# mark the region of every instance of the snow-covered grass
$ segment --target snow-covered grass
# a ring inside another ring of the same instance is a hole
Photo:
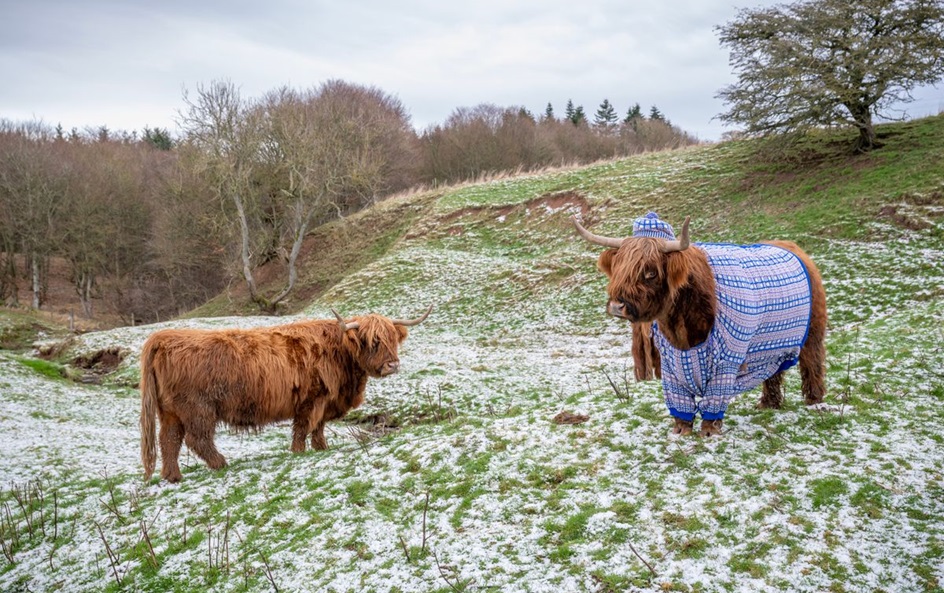
[[[103,386],[81,385],[29,366],[24,358],[0,351],[0,590],[6,591],[549,591],[936,591],[944,582],[944,432],[937,421],[944,398],[944,248],[940,215],[922,230],[875,228],[885,239],[875,242],[809,238],[827,285],[831,314],[826,405],[810,410],[802,405],[797,371],[788,372],[784,410],[757,410],[758,393],[743,394],[730,409],[721,439],[672,438],[659,383],[632,383],[628,325],[604,316],[604,282],[595,268],[596,249],[574,240],[566,218],[578,205],[547,207],[533,198],[574,186],[591,198],[621,184],[624,176],[652,181],[639,193],[616,202],[592,198],[593,211],[607,220],[602,232],[628,227],[631,215],[662,200],[666,180],[701,172],[730,175],[683,152],[657,166],[655,158],[520,180],[502,180],[448,194],[396,247],[313,302],[303,315],[329,318],[331,306],[348,315],[374,311],[396,317],[415,316],[433,303],[431,318],[413,330],[401,350],[401,374],[369,383],[366,404],[352,415],[354,420],[384,416],[399,426],[395,431],[352,421],[329,424],[329,451],[291,455],[286,424],[247,435],[221,431],[216,441],[231,465],[215,473],[185,450],[181,484],[143,483],[138,448],[137,355],[146,336],[159,327],[245,327],[272,324],[273,318],[193,319],[87,334],[76,339],[62,359],[118,346],[131,353]],[[590,417],[583,425],[557,425],[551,419],[563,409]],[[691,198],[678,209],[699,207]]]

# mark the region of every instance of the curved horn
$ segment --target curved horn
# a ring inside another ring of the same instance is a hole
[[[417,325],[425,320],[433,309],[433,305],[431,304],[423,315],[416,319],[410,320],[391,319],[391,322],[396,325],[408,326],[413,326]]]
[[[585,229],[577,220],[576,216],[572,216],[571,219],[578,233],[587,240],[592,243],[606,247],[614,248],[618,248],[623,244],[623,239],[606,237],[594,234]]]
[[[346,323],[345,322],[342,317],[338,314],[336,310],[332,308],[331,311],[333,312],[337,319],[342,332],[352,329],[356,329],[360,326],[358,322]]]
[[[667,253],[686,250],[690,246],[689,235],[689,228],[690,216],[686,216],[681,233],[680,239],[674,240],[666,240],[662,250]]]

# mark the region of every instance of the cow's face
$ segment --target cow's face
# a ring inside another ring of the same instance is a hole
[[[398,347],[406,339],[408,332],[407,328],[401,325],[396,325],[390,320],[378,315],[368,315],[354,319],[360,324],[354,332],[358,345],[356,358],[361,368],[371,377],[384,377],[397,373],[399,369]]]
[[[608,314],[635,322],[649,322],[657,318],[672,302],[675,292],[686,280],[688,273],[679,252],[665,252],[663,239],[632,237],[624,240],[619,248],[606,250],[599,257],[598,266],[609,278],[607,289],[609,300],[607,306]]]

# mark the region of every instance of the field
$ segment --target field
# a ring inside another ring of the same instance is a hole
[[[944,429],[936,421],[944,400],[944,116],[879,128],[884,148],[866,157],[842,154],[829,136],[810,140],[777,157],[759,155],[751,141],[706,146],[396,197],[315,235],[353,228],[348,242],[308,254],[308,282],[355,250],[355,238],[370,236],[370,251],[287,317],[193,317],[145,327],[123,328],[43,341],[48,356],[0,349],[0,591],[492,591],[895,592],[944,591]],[[785,409],[757,410],[758,391],[743,394],[729,410],[721,438],[672,437],[659,382],[632,382],[629,326],[604,314],[605,284],[595,265],[599,249],[577,239],[568,220],[576,212],[599,234],[626,235],[634,219],[652,209],[676,225],[691,214],[693,240],[751,242],[772,237],[795,240],[812,254],[824,275],[830,313],[826,404],[812,410],[802,405],[797,371],[787,372]],[[231,465],[216,473],[184,449],[180,485],[143,481],[138,450],[138,354],[145,337],[160,327],[249,327],[284,322],[297,316],[330,317],[332,306],[347,315],[371,311],[397,317],[415,317],[431,303],[435,311],[401,347],[401,374],[369,383],[365,406],[328,429],[329,451],[290,454],[288,425],[272,426],[256,434],[219,433],[216,443]],[[553,418],[563,411],[588,417],[582,424],[557,424]],[[15,316],[0,314],[0,332],[14,332]]]

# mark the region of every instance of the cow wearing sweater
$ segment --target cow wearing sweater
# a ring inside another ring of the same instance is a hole
[[[671,226],[652,212],[634,222],[633,235],[622,240],[593,234],[572,219],[579,233],[588,241],[609,248],[601,254],[597,266],[609,277],[607,313],[633,322],[635,335],[650,322],[652,339],[657,348],[665,400],[674,421],[673,434],[691,434],[695,417],[701,415],[700,436],[720,434],[725,410],[738,393],[763,385],[759,407],[778,408],[783,404],[782,372],[799,362],[804,400],[807,405],[821,404],[825,393],[825,361],[826,301],[821,277],[810,257],[791,241],[773,241],[750,245],[714,243],[690,243],[688,217],[677,240]]]

